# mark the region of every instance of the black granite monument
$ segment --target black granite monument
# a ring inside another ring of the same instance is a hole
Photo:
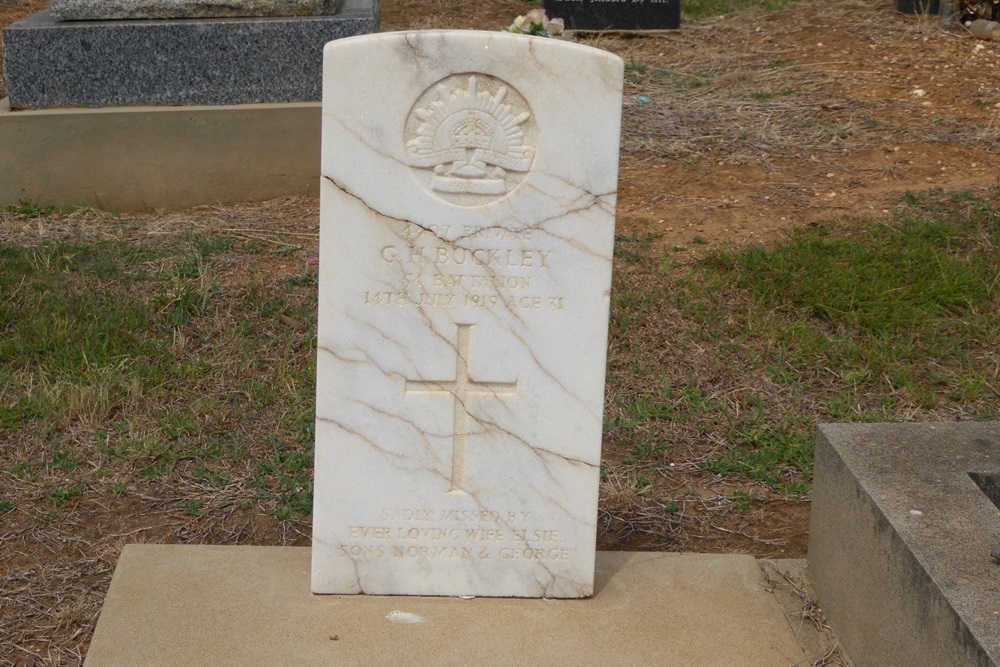
[[[680,0],[543,0],[543,6],[548,16],[554,18],[562,18],[565,23],[565,28],[571,30],[630,30],[677,29],[680,25]]]

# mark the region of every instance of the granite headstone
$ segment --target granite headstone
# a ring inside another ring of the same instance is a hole
[[[345,593],[578,598],[593,594],[603,397],[616,194],[623,65],[617,55],[569,42],[504,33],[429,31],[350,38],[326,46],[324,78],[316,439],[312,588],[315,593]]]
[[[566,30],[632,30],[675,29],[679,28],[681,19],[680,0],[543,0],[543,6],[549,17],[558,17],[564,20]]]

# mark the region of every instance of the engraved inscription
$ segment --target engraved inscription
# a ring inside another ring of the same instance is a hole
[[[400,260],[403,264],[422,265],[429,264],[441,266],[459,266],[472,265],[493,268],[550,268],[551,250],[531,249],[480,248],[472,249],[439,246],[431,247],[416,246],[405,248],[390,245],[383,248],[380,252],[381,259],[388,264]]]
[[[446,201],[462,206],[477,206],[490,203],[507,195],[523,180],[534,159],[537,138],[531,112],[525,99],[506,82],[488,75],[467,73],[450,76],[434,84],[417,100],[407,119],[404,133],[407,161],[427,188]]]
[[[457,324],[456,365],[456,379],[436,381],[409,380],[405,381],[405,393],[449,393],[453,399],[453,438],[451,484],[450,492],[465,493],[465,465],[469,433],[467,421],[468,417],[467,398],[473,394],[506,395],[517,396],[517,382],[480,382],[472,379],[469,366],[469,353],[472,324]]]
[[[556,252],[550,248],[534,246],[524,247],[521,242],[532,240],[532,229],[508,230],[497,228],[478,229],[462,227],[463,239],[492,240],[514,242],[515,248],[498,245],[471,248],[430,242],[422,236],[431,236],[425,228],[416,233],[411,230],[412,225],[402,224],[395,231],[403,242],[381,246],[377,253],[381,262],[398,270],[399,277],[386,283],[387,288],[364,291],[363,302],[366,306],[385,306],[500,311],[525,313],[535,311],[559,312],[564,309],[564,295],[546,293],[546,287],[539,287],[536,278],[551,271],[557,263]],[[431,226],[434,237],[450,234],[451,225]]]
[[[534,513],[529,511],[457,510],[431,509],[384,509],[378,518],[380,526],[349,526],[348,541],[338,547],[338,555],[356,560],[390,558],[399,559],[450,560],[507,560],[558,561],[570,559],[576,550],[563,546],[560,531],[537,526]]]

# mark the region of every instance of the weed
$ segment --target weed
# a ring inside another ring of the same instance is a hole
[[[66,487],[58,485],[54,485],[49,492],[48,497],[56,506],[67,500],[80,496],[82,492],[82,489],[78,484],[71,487]]]
[[[204,501],[197,499],[194,499],[183,502],[182,506],[183,514],[187,516],[196,517],[202,516],[202,511],[204,508]]]
[[[636,263],[642,260],[646,256],[645,253],[650,249],[652,242],[658,239],[661,236],[657,234],[647,234],[643,236],[631,235],[616,235],[615,239],[614,254],[616,259],[629,263]]]
[[[647,73],[647,66],[641,63],[638,63],[632,60],[625,64],[624,70],[626,79],[634,83]]]
[[[687,75],[679,81],[678,88],[692,90],[706,87],[710,85],[712,79],[711,75],[703,73],[696,73]]]
[[[282,286],[300,287],[317,285],[317,277],[316,273],[306,272],[301,274],[285,277],[281,282]]]
[[[217,488],[225,487],[229,483],[230,479],[228,475],[218,473],[213,471],[205,466],[196,466],[191,472],[192,476],[197,480],[208,484]]]
[[[738,488],[732,494],[729,499],[732,502],[737,505],[738,509],[741,513],[748,513],[752,507],[752,497],[750,493],[744,489]]]
[[[14,465],[10,470],[11,474],[19,479],[30,482],[34,480],[34,468],[36,464],[32,461],[24,459]]]
[[[73,456],[64,449],[54,452],[48,466],[51,470],[70,471],[78,467],[82,464],[81,460]]]
[[[264,240],[255,239],[246,241],[241,245],[244,252],[251,255],[258,254],[263,248],[265,244]]]
[[[141,479],[148,481],[155,481],[160,479],[167,473],[168,467],[164,461],[159,460],[143,468],[140,475]]]
[[[14,503],[5,499],[0,501],[0,514],[4,514],[13,511],[16,507]]]
[[[3,212],[20,216],[24,218],[36,218],[50,215],[58,211],[57,207],[53,206],[44,206],[29,200],[20,199],[16,204],[8,204],[2,207]]]
[[[300,450],[281,443],[275,438],[271,438],[272,457],[257,462],[255,484],[262,489],[270,487],[273,482],[277,482],[279,506],[275,514],[279,519],[288,520],[311,511],[312,499],[311,467],[312,463],[312,451],[310,446]]]
[[[820,127],[821,136],[826,142],[835,143],[847,139],[854,134],[854,128],[850,125],[824,125]]]

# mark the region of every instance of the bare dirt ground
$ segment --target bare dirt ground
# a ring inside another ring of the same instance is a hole
[[[905,192],[936,187],[980,190],[997,183],[1000,140],[1000,45],[975,40],[961,30],[942,30],[933,19],[895,14],[888,0],[808,0],[774,12],[750,11],[685,24],[680,31],[641,35],[588,35],[575,38],[621,55],[627,64],[618,210],[618,234],[648,236],[656,248],[682,267],[709,248],[776,242],[793,229],[832,218],[856,221],[891,216]],[[134,540],[308,545],[308,523],[279,521],[266,512],[247,512],[192,520],[180,514],[173,501],[184,496],[165,488],[122,496],[106,507],[75,513],[60,526],[23,522],[0,514],[0,555],[4,561],[0,600],[17,608],[17,621],[0,611],[9,627],[0,629],[0,665],[78,665],[82,660],[121,544]],[[761,489],[753,511],[679,516],[663,531],[674,538],[660,548],[739,552],[774,557],[803,557],[807,546],[809,505]],[[223,207],[167,215],[153,213],[133,224],[177,228],[220,224],[252,236],[294,235],[303,242],[302,257],[314,256],[315,201],[282,201],[244,207]],[[499,29],[532,6],[516,0],[382,0],[382,29],[435,28]],[[732,484],[681,461],[669,482],[701,495],[707,505],[734,492]],[[6,25],[46,6],[46,0],[0,0],[0,25]],[[599,549],[656,547],[643,537],[610,531],[600,537]],[[301,257],[277,259],[254,270],[273,272],[275,280],[301,270]],[[110,226],[118,222],[97,217],[88,224]],[[0,475],[0,483],[14,483],[13,477]],[[621,455],[608,450],[609,461]]]

